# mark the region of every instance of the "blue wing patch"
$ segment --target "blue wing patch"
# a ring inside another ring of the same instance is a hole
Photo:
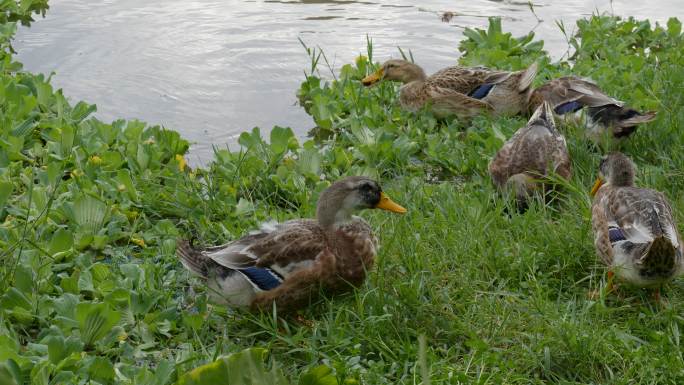
[[[495,84],[486,84],[479,86],[467,95],[475,99],[481,99],[487,96],[493,88]]]
[[[618,227],[611,226],[610,228],[609,226],[609,237],[611,244],[613,244],[619,241],[627,240],[624,234],[620,228]]]
[[[282,283],[283,279],[279,274],[272,270],[267,268],[250,267],[248,268],[238,270],[253,284],[258,288],[262,290],[267,291],[273,289],[277,287]]]
[[[581,102],[577,101],[573,101],[565,103],[559,105],[555,107],[554,112],[559,115],[576,112],[577,111],[584,107],[584,106]]]

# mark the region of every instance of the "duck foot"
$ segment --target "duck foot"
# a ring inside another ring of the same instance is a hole
[[[295,318],[295,321],[301,325],[311,328],[314,326],[314,322],[311,320],[304,318],[301,314],[297,314]]]
[[[614,272],[608,270],[607,275],[607,283],[605,289],[605,294],[607,295],[615,292],[620,299],[621,297],[617,291],[617,285],[614,284]],[[587,295],[588,299],[592,300],[596,300],[601,298],[601,288],[589,291]]]

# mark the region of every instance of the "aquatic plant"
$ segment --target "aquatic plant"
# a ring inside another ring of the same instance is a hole
[[[490,157],[525,119],[480,117],[470,122],[438,121],[427,110],[411,115],[396,106],[396,87],[389,83],[366,89],[358,81],[376,68],[370,43],[367,54],[342,67],[334,80],[326,80],[317,71],[319,53],[312,50],[312,66],[297,94],[319,129],[315,138],[299,140],[289,128],[274,127],[266,140],[258,129],[240,135],[238,151],[216,150],[214,162],[207,169],[190,169],[183,158],[189,144],[174,131],[132,120],[105,123],[91,116],[96,107],[83,102],[71,103],[50,85],[49,77],[22,72],[8,44],[17,20],[31,16],[33,1],[0,3],[0,10],[24,16],[3,18],[0,69],[0,310],[0,383],[131,383],[142,384],[195,383],[205,376],[251,373],[251,379],[299,378],[299,384],[403,384],[427,377],[434,383],[681,383],[684,379],[680,340],[684,288],[679,280],[668,288],[669,305],[658,309],[640,291],[625,289],[626,298],[602,297],[597,301],[586,299],[586,291],[603,286],[602,268],[597,268],[591,242],[587,192],[600,154],[588,146],[579,127],[564,125],[576,173],[556,205],[546,206],[535,200],[525,215],[506,215],[509,203],[498,199],[485,170]],[[340,175],[365,174],[381,178],[387,189],[409,207],[404,219],[366,214],[382,238],[379,263],[366,285],[346,298],[322,301],[301,315],[312,323],[278,318],[276,314],[253,314],[210,305],[203,287],[187,275],[173,255],[178,236],[209,244],[236,238],[262,220],[313,215],[316,195]],[[667,192],[683,224],[682,147],[684,38],[679,20],[672,19],[664,26],[607,16],[595,16],[578,22],[578,34],[569,39],[573,53],[570,59],[553,64],[534,37],[512,38],[494,18],[486,30],[469,30],[461,46],[461,63],[521,68],[534,59],[543,64],[542,77],[571,73],[591,77],[610,92],[636,107],[659,110],[658,120],[641,128],[623,148],[640,165],[640,183]],[[262,347],[271,353],[266,364]]]

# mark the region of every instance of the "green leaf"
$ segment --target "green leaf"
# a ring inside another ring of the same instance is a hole
[[[231,385],[288,385],[280,370],[274,367],[270,372],[264,366],[264,361],[267,355],[267,350],[258,348],[250,348],[241,352],[222,357],[211,363],[199,367],[182,376],[177,383],[179,385],[212,385],[216,384]]]
[[[88,372],[92,379],[101,382],[109,382],[114,380],[115,375],[114,368],[112,362],[108,359],[104,357],[95,357],[92,362],[88,368]]]
[[[94,342],[103,337],[117,324],[120,318],[120,314],[110,308],[107,304],[103,303],[93,304],[95,303],[79,303],[76,308],[76,319],[79,325],[82,340],[87,345],[92,345]]]
[[[324,365],[321,365],[310,369],[301,376],[298,385],[338,385],[338,382],[331,368]]]
[[[13,190],[13,184],[10,182],[4,181],[0,181],[0,214],[12,192]]]
[[[15,361],[11,359],[7,359],[5,362],[0,361],[0,384],[7,385],[18,385],[23,384],[23,380],[21,375],[21,371],[19,367]],[[0,351],[2,348],[0,345]]]
[[[75,200],[74,207],[74,214],[76,222],[81,228],[87,231],[92,235],[101,229],[107,212],[107,207],[103,202],[88,195],[81,195]]]
[[[50,360],[53,364],[57,364],[65,358],[68,354],[63,336],[53,335],[46,338],[45,342],[48,347],[48,356]]]
[[[274,154],[280,155],[288,150],[289,142],[292,137],[294,137],[294,134],[290,128],[285,128],[276,126],[271,130],[270,137],[270,142],[271,148]]]
[[[19,348],[19,344],[8,335],[0,335],[0,362],[10,359],[21,365],[31,360],[23,357],[18,354]]]
[[[27,310],[31,310],[31,302],[27,296],[22,292],[15,287],[11,287],[2,297],[0,300],[0,306],[4,309],[8,309],[21,308]]]
[[[73,237],[72,233],[68,229],[60,228],[55,232],[50,241],[49,248],[49,252],[53,255],[62,252],[66,251],[72,248],[73,244]]]

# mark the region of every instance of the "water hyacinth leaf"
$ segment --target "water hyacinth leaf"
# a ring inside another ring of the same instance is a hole
[[[20,308],[18,309],[31,310],[32,307],[30,299],[21,291],[14,287],[10,287],[0,300],[0,306],[4,309],[10,310]]]
[[[194,369],[180,378],[177,385],[212,385],[216,384],[235,385],[286,385],[288,384],[281,372],[275,367],[270,371],[265,368],[264,361],[268,353],[267,350],[258,348],[252,348],[220,358],[213,362]]]
[[[16,269],[14,275],[14,287],[15,287],[22,292],[28,294],[26,295],[31,295],[33,291],[34,281],[34,272],[32,267],[22,264],[20,264]]]
[[[107,213],[107,208],[105,203],[89,195],[80,195],[75,201],[73,210],[75,219],[80,228],[84,229],[91,234],[94,234],[102,228],[105,217]]]
[[[300,159],[298,163],[299,167],[299,171],[303,174],[316,178],[320,175],[321,157],[317,149],[313,148],[308,148],[300,153]]]
[[[86,345],[91,345],[99,339],[105,336],[118,322],[120,318],[120,314],[110,308],[107,304],[103,303],[93,304],[95,303],[79,303],[76,308],[76,319],[79,325],[79,329],[81,333],[81,338]]]
[[[13,190],[13,185],[11,182],[5,181],[0,181],[0,214],[4,208],[6,203],[7,203],[8,199],[11,195]]]
[[[244,198],[240,198],[239,202],[238,203],[235,208],[235,214],[238,216],[252,212],[254,209],[252,202]]]
[[[90,105],[86,103],[81,101],[76,104],[71,111],[70,116],[71,120],[75,122],[75,123],[79,123],[97,110],[96,105]]]
[[[272,130],[270,134],[270,142],[271,148],[274,154],[280,155],[287,151],[289,147],[290,140],[294,137],[294,133],[292,131],[289,127],[285,128],[277,126],[275,126]]]
[[[331,368],[324,365],[320,365],[310,369],[301,376],[299,380],[298,385],[338,385],[338,381]]]
[[[14,360],[20,363],[28,360],[18,355],[19,346],[18,342],[13,339],[7,335],[0,335],[0,363],[10,359]]]
[[[115,376],[114,367],[110,360],[104,357],[95,357],[92,361],[88,367],[88,372],[90,376],[93,380],[105,383],[109,382],[113,380]]]
[[[40,120],[37,120],[38,114],[33,112],[32,112],[27,119],[26,119],[21,123],[14,128],[11,133],[12,136],[22,137],[26,136],[31,133],[38,124]]]
[[[5,360],[0,360],[0,384],[7,385],[18,385],[23,384],[23,380],[21,375],[21,371],[19,367],[15,361],[11,359]],[[0,349],[2,349],[1,345]],[[0,355],[2,354],[0,351]]]
[[[138,195],[133,183],[129,169],[122,169],[117,171],[117,181],[119,185],[120,191],[122,186],[132,201],[138,201]]]
[[[64,228],[59,228],[54,234],[50,242],[48,250],[52,256],[58,253],[64,252],[72,248],[74,242],[73,238],[73,234],[68,230]]]
[[[64,337],[57,335],[53,335],[46,338],[44,342],[48,345],[48,355],[49,359],[53,364],[57,364],[65,358],[68,354],[65,342]]]

